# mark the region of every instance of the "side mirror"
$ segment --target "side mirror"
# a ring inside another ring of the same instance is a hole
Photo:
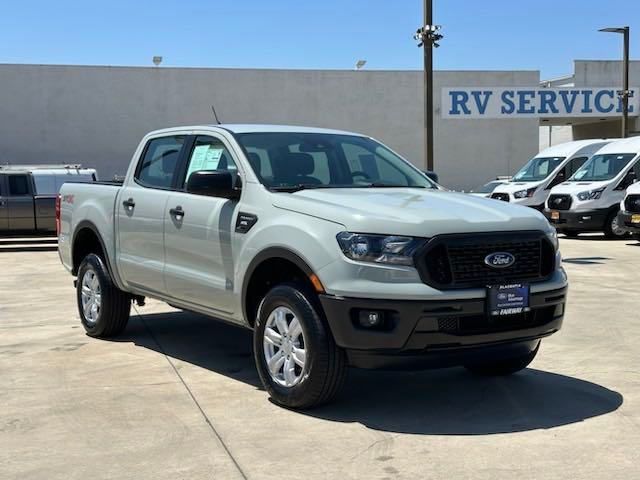
[[[435,172],[431,171],[423,171],[428,178],[437,183],[439,183],[439,178],[437,174]]]
[[[222,170],[201,170],[192,173],[187,180],[186,191],[191,194],[216,197],[231,199],[238,199],[240,196],[241,189],[233,186],[233,176],[230,171]]]

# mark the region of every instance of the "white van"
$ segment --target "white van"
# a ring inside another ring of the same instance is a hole
[[[640,180],[640,176],[636,178],[635,183],[627,188],[625,197],[620,204],[620,212],[618,215],[618,224],[619,224],[640,241]],[[640,173],[636,167],[636,174]],[[637,165],[640,165],[639,161]]]
[[[546,204],[545,215],[558,231],[570,236],[577,236],[580,232],[599,231],[610,237],[624,237],[627,232],[619,222],[617,214],[626,189],[640,177],[640,136],[615,141],[603,147],[592,157],[567,181],[553,188]]]
[[[613,141],[612,139],[594,139],[568,142],[556,145],[543,150],[523,166],[513,177],[511,181],[497,187],[491,195],[492,198],[531,207],[542,210],[551,189],[566,180],[575,172],[597,151],[605,145]]]

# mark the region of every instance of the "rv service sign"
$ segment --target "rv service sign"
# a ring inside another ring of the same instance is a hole
[[[480,119],[484,118],[561,117],[605,117],[620,116],[622,112],[622,102],[618,94],[620,90],[613,87],[597,87],[538,88],[524,87],[444,87],[442,91],[441,113],[443,118],[459,118]],[[629,115],[638,115],[640,96],[636,87],[630,91],[629,106]]]

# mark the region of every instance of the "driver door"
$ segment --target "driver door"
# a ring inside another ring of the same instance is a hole
[[[196,137],[186,163],[186,171],[175,192],[172,192],[166,205],[164,216],[164,238],[166,265],[164,275],[168,293],[172,297],[228,315],[234,313],[234,258],[231,240],[235,230],[235,221],[239,201],[187,193],[184,189],[191,173],[201,170],[226,170],[231,172],[238,182],[237,164],[224,141],[211,134]]]

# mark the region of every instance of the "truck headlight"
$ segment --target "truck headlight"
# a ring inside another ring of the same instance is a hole
[[[336,237],[340,247],[345,256],[356,261],[413,266],[413,255],[417,249],[425,243],[427,239],[402,236],[363,234],[348,232],[341,232]]]
[[[591,200],[595,200],[600,198],[604,190],[604,187],[599,189],[588,191],[584,191],[577,194],[578,199],[581,201]]]
[[[529,198],[533,196],[536,190],[535,186],[534,188],[530,188],[525,190],[521,190],[514,193],[514,198],[520,199],[523,198]]]

